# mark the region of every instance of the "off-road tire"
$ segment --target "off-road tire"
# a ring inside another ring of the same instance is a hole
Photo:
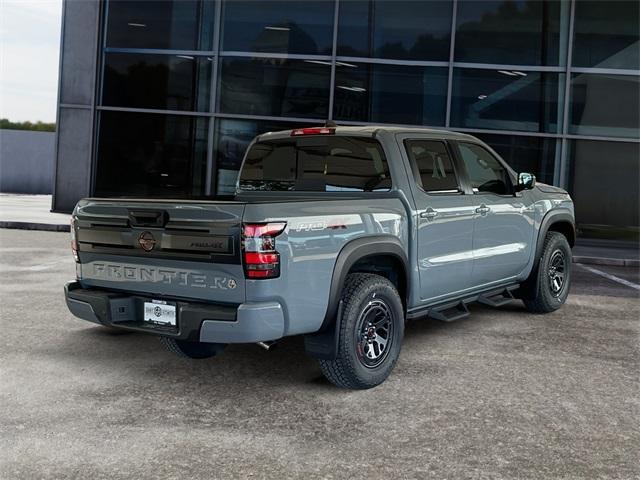
[[[379,385],[388,377],[395,366],[400,353],[402,340],[404,335],[404,311],[402,302],[394,284],[384,277],[375,274],[355,273],[347,276],[341,298],[343,303],[339,323],[338,351],[335,360],[319,360],[321,371],[328,380],[338,387],[352,389],[367,389]],[[375,302],[384,303],[388,308],[391,327],[388,334],[391,342],[380,364],[372,367],[365,366],[362,353],[358,356],[358,351],[363,352],[357,342],[361,337],[357,327],[364,321],[362,316]]]
[[[550,313],[560,308],[565,302],[569,292],[571,281],[572,253],[566,237],[560,233],[551,231],[546,234],[540,259],[522,288],[523,292],[522,298],[527,310],[533,313]],[[554,294],[549,280],[551,263],[559,251],[564,257],[564,281],[561,290]]]
[[[216,343],[205,343],[180,340],[169,337],[161,336],[160,339],[161,343],[170,351],[180,357],[194,359],[204,359],[212,357],[222,352],[222,351],[226,346],[226,344]]]

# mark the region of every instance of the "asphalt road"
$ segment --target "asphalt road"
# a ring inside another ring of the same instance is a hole
[[[165,351],[156,338],[137,334],[112,334],[70,316],[64,304],[61,285],[75,275],[67,234],[0,229],[0,479],[63,478],[94,479],[107,478],[346,478],[529,479],[640,478],[639,363],[640,302],[637,291],[576,266],[572,293],[566,306],[554,314],[539,317],[526,313],[519,302],[500,309],[473,307],[473,316],[450,325],[427,320],[409,324],[400,360],[389,381],[371,391],[341,391],[326,383],[314,361],[305,357],[301,338],[288,339],[270,353],[254,345],[229,346],[221,357],[199,361],[182,360]],[[598,267],[602,271],[639,284],[638,270]]]

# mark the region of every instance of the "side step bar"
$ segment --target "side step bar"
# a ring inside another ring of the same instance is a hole
[[[440,321],[450,322],[464,318],[470,315],[467,305],[475,301],[493,307],[499,307],[507,304],[515,299],[512,292],[516,290],[520,285],[514,284],[461,298],[460,299],[439,304],[426,308],[407,313],[408,320],[427,316]]]
[[[511,291],[518,287],[508,287],[496,293],[495,291],[480,295],[477,300],[480,303],[493,307],[499,307],[505,305],[509,303],[515,299]]]
[[[450,322],[464,318],[470,315],[470,313],[464,301],[460,301],[454,304],[450,304],[435,308],[429,311],[428,316],[435,319],[446,322]]]

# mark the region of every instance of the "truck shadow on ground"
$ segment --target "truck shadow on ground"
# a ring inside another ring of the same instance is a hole
[[[268,351],[255,344],[242,344],[230,345],[217,357],[201,360],[183,359],[166,350],[155,336],[100,327],[91,327],[65,333],[60,339],[60,343],[53,352],[53,347],[47,348],[49,354],[71,356],[77,362],[97,370],[110,371],[122,369],[131,381],[139,381],[143,376],[145,383],[155,378],[159,381],[179,384],[190,381],[207,382],[221,389],[237,383],[275,386],[311,384],[319,387],[334,388],[322,375],[317,361],[305,355],[303,338],[299,336],[282,339],[272,350]],[[402,357],[410,356],[413,349],[429,350],[443,336],[451,336],[467,329],[476,322],[481,321],[485,311],[498,311],[475,306],[472,317],[449,323],[428,319],[420,319],[408,322],[406,326]],[[523,309],[516,305],[512,307],[503,307],[503,315],[508,315]]]

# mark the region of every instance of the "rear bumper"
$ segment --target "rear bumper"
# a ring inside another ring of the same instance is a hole
[[[284,335],[284,316],[282,306],[276,302],[246,303],[236,306],[189,302],[179,300],[170,302],[176,305],[177,319],[177,328],[150,324],[142,321],[144,301],[150,301],[151,297],[104,290],[92,288],[84,289],[79,282],[71,282],[65,285],[65,297],[68,308],[78,318],[106,326],[172,337],[183,340],[217,343],[250,343],[262,341],[276,340]]]

